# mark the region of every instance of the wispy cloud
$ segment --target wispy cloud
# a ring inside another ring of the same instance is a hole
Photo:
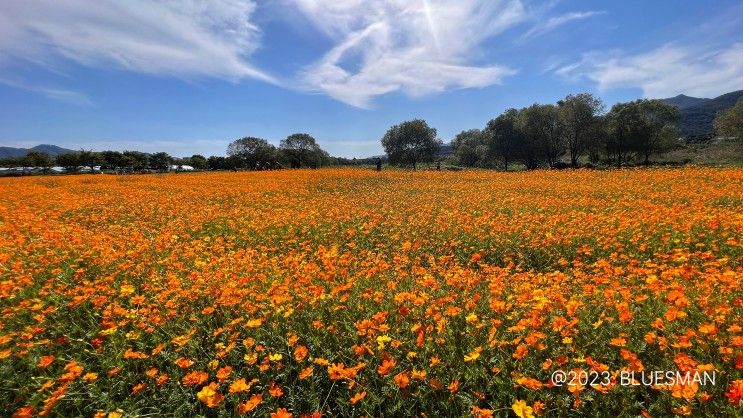
[[[89,66],[111,66],[136,72],[182,76],[207,76],[233,80],[251,78],[274,82],[274,78],[251,64],[247,58],[259,47],[260,31],[251,21],[256,5],[256,0],[212,0],[208,1],[186,0],[97,0],[92,2],[85,0],[25,0],[4,2],[0,12],[0,60],[12,57],[52,65],[61,57]]]
[[[522,35],[521,40],[523,41],[543,35],[556,29],[559,27],[571,22],[579,20],[583,20],[597,15],[606,14],[602,11],[587,11],[585,12],[573,12],[567,13],[557,16],[549,17],[544,21],[537,24]]]
[[[618,51],[603,53],[596,52],[585,54],[580,61],[555,69],[556,74],[575,79],[585,78],[594,81],[601,90],[622,87],[633,87],[640,88],[645,96],[657,98],[668,97],[683,93],[695,96],[712,97],[727,92],[743,88],[743,43],[736,43],[719,49],[668,44],[645,53],[629,54]]]
[[[400,91],[412,96],[418,96],[453,88],[477,88],[499,83],[503,78],[515,73],[514,69],[495,63],[481,63],[479,49],[489,39],[526,20],[526,13],[520,1],[470,0],[403,0],[389,1],[339,0],[332,2],[321,0],[285,0],[296,6],[314,26],[331,38],[335,44],[322,58],[306,68],[300,77],[303,85],[356,107],[369,107],[374,97]]]
[[[81,106],[90,106],[94,104],[92,100],[85,94],[77,91],[72,90],[31,85],[27,83],[0,78],[0,84],[40,94],[50,99]]]

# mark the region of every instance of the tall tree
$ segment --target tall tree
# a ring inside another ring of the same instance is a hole
[[[147,167],[149,162],[148,155],[144,153],[137,151],[124,151],[122,154],[122,158],[123,166],[129,168],[130,170],[137,171],[141,170]]]
[[[568,95],[565,99],[558,101],[558,105],[559,115],[564,129],[563,131],[572,167],[577,167],[579,158],[586,151],[593,126],[598,122],[598,117],[604,108],[603,102],[598,98],[589,93],[581,93],[576,95]]]
[[[607,126],[609,134],[606,141],[607,149],[607,154],[615,157],[617,166],[620,169],[626,162],[628,153],[636,146],[640,128],[643,122],[639,110],[639,106],[632,102],[626,103],[618,103],[613,105],[607,117]]]
[[[324,160],[327,155],[316,142],[315,138],[308,134],[304,133],[295,133],[281,141],[280,148],[289,161],[292,168],[300,168],[303,166],[318,167],[324,164]]]
[[[533,154],[541,155],[541,160],[546,160],[550,167],[554,167],[559,158],[565,151],[562,134],[562,127],[560,119],[558,115],[557,108],[553,105],[545,105],[535,104],[527,108],[523,109],[519,112],[518,127],[520,131],[525,135],[526,139],[524,145],[528,151],[530,158],[533,158]],[[533,161],[525,161],[528,168],[536,168]]]
[[[52,165],[52,160],[48,154],[36,151],[32,151],[27,154],[24,158],[24,165],[32,167],[37,167],[42,169],[44,173],[47,173],[49,169]]]
[[[715,134],[718,136],[736,138],[739,143],[743,143],[743,99],[741,97],[733,107],[719,113],[714,121]]]
[[[171,162],[172,164],[173,159],[170,155],[164,152],[159,152],[151,155],[149,159],[149,164],[152,169],[163,171],[167,171],[170,167]]]
[[[484,133],[478,129],[472,129],[463,131],[456,135],[452,142],[453,151],[459,165],[469,167],[482,166],[486,164],[487,154],[487,150]]]
[[[79,155],[78,153],[63,153],[65,154],[60,154],[55,157],[55,163],[59,166],[63,167],[66,172],[71,172],[76,171],[79,166],[81,165]]]
[[[276,158],[276,147],[266,141],[265,139],[253,137],[244,137],[230,143],[227,150],[227,155],[232,156],[239,157],[247,168],[251,169],[255,169],[264,164],[273,163]]]
[[[226,158],[221,156],[210,156],[207,160],[207,167],[211,170],[223,170],[228,168]]]
[[[121,168],[126,166],[126,162],[124,160],[122,153],[115,151],[104,151],[101,153],[104,161],[104,163],[107,167],[115,169]]]
[[[188,160],[188,165],[190,165],[194,168],[198,170],[203,170],[207,168],[207,160],[203,155],[195,154],[197,155],[192,155]]]
[[[606,139],[609,135],[608,117],[606,115],[602,115],[597,118],[596,122],[590,129],[588,135],[589,138],[593,138],[586,143],[586,154],[587,152],[591,164],[596,164],[600,163],[606,152]]]
[[[641,99],[632,103],[637,106],[640,118],[642,124],[638,126],[640,130],[637,137],[638,141],[637,144],[638,150],[644,157],[644,164],[648,166],[651,154],[667,150],[672,147],[674,143],[674,139],[678,137],[677,126],[679,115],[678,108],[661,100],[653,100]]]
[[[80,163],[80,165],[90,168],[91,172],[94,171],[94,167],[104,164],[105,161],[101,153],[95,152],[91,150],[86,150],[82,149],[78,154]]]
[[[429,162],[434,160],[442,144],[441,140],[436,137],[437,133],[436,129],[431,127],[423,120],[419,119],[415,119],[392,126],[386,133],[381,141],[389,160],[390,164],[412,164],[414,170],[417,168],[417,164],[421,162]]]
[[[493,157],[501,160],[505,171],[508,171],[509,164],[516,155],[517,148],[522,141],[521,133],[517,128],[518,110],[510,108],[496,118],[489,121],[486,126],[484,134],[489,145],[489,154]]]

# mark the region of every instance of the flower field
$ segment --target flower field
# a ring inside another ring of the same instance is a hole
[[[668,170],[489,172],[416,172],[342,169],[128,176],[90,175],[0,179],[0,415],[112,417],[147,416],[520,416],[743,416],[743,169],[684,168]],[[621,372],[709,372],[716,383],[622,384]],[[609,382],[557,386],[550,379],[555,370],[609,373]]]

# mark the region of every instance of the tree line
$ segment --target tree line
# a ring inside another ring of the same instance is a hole
[[[452,153],[445,160],[441,152],[443,144],[436,130],[420,119],[410,120],[390,127],[381,140],[388,164],[417,167],[419,163],[448,162],[458,166],[504,169],[508,170],[517,164],[527,169],[544,167],[560,168],[601,165],[622,167],[628,164],[650,164],[651,157],[671,150],[681,143],[678,127],[679,113],[677,108],[661,100],[642,99],[613,105],[607,113],[601,100],[588,92],[568,96],[554,104],[535,104],[520,109],[510,108],[486,123],[483,128],[465,130],[456,135],[451,142]],[[278,147],[261,138],[245,136],[230,143],[226,151],[227,156],[209,156],[195,155],[184,158],[175,158],[163,152],[149,154],[136,151],[85,151],[59,155],[54,158],[39,152],[32,152],[21,158],[0,160],[0,167],[38,167],[47,169],[53,165],[64,167],[66,171],[96,168],[141,172],[145,170],[166,171],[173,166],[189,166],[199,170],[260,170],[284,168],[317,168],[330,165],[352,165],[381,164],[381,158],[351,159],[333,157],[319,146],[315,138],[306,133],[295,133],[283,139]],[[743,144],[743,98],[735,106],[719,114],[715,120],[715,134]]]
[[[182,158],[173,157],[164,152],[150,153],[135,151],[108,151],[98,152],[83,150],[78,152],[61,154],[53,157],[41,152],[33,151],[23,157],[0,159],[0,167],[37,167],[46,172],[53,166],[63,167],[66,172],[90,171],[98,169],[132,172],[157,171],[168,171],[174,167],[176,171],[183,167],[191,167],[197,170],[265,170],[289,167],[294,168],[316,168],[332,165],[355,165],[372,163],[372,159],[350,159],[334,157],[320,147],[311,135],[304,133],[295,133],[282,140],[280,146],[276,147],[264,139],[253,137],[244,137],[231,142],[226,151],[227,156],[213,156],[207,157],[198,154]]]
[[[465,130],[456,135],[451,144],[454,153],[447,159],[455,165],[467,167],[497,168],[507,170],[517,163],[529,170],[542,167],[559,168],[600,165],[621,167],[630,163],[647,165],[651,163],[651,157],[671,150],[683,143],[678,129],[679,113],[678,108],[661,100],[642,99],[613,105],[607,113],[601,100],[588,92],[568,96],[554,104],[536,104],[520,109],[510,108],[491,120],[481,129]],[[415,167],[418,163],[440,161],[442,141],[436,137],[436,130],[419,118],[391,127],[381,140],[390,163]],[[715,135],[736,139],[739,146],[743,137],[743,99],[732,108],[719,114],[715,122]]]

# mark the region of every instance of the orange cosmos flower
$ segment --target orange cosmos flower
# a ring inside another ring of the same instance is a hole
[[[494,415],[494,411],[490,409],[485,409],[474,406],[471,407],[471,412],[474,418],[492,418]]]
[[[740,405],[743,398],[743,380],[736,380],[731,383],[730,388],[725,394],[731,404],[738,406]]]
[[[228,366],[227,366],[220,368],[217,372],[216,376],[219,381],[223,381],[223,380],[227,379],[232,372],[233,371],[232,367]]]
[[[308,348],[302,345],[300,345],[295,348],[294,353],[294,357],[296,361],[301,362],[307,357],[308,353]]]
[[[274,381],[270,382],[269,392],[272,396],[277,398],[282,396],[284,393],[281,387],[274,382],[272,382]]]
[[[385,376],[391,372],[394,368],[396,364],[395,360],[391,358],[387,358],[389,359],[384,359],[380,365],[377,370],[379,375]]]
[[[350,403],[353,405],[354,405],[360,401],[365,398],[366,394],[367,394],[366,391],[364,391],[362,392],[357,393],[350,399]]]
[[[208,379],[208,373],[201,371],[192,371],[184,376],[182,380],[183,384],[187,386],[194,386],[202,384]]]
[[[220,404],[221,404],[225,397],[217,391],[217,383],[214,382],[204,387],[197,393],[198,400],[205,404],[210,408],[214,408]]]
[[[448,389],[452,394],[458,392],[460,383],[458,379],[454,379],[448,386]]]
[[[336,363],[328,366],[328,375],[331,380],[340,380],[346,378],[347,373],[345,367],[342,363]]]
[[[38,367],[42,368],[46,368],[54,362],[56,356],[50,355],[47,356],[43,356],[39,359],[38,366]]]
[[[524,344],[520,344],[516,349],[512,356],[513,358],[518,360],[522,359],[527,355],[528,351],[528,347]]]
[[[175,360],[175,364],[182,369],[185,369],[191,367],[194,363],[193,361],[185,358],[177,358],[179,359]]]
[[[34,412],[34,408],[30,406],[27,406],[20,408],[15,411],[12,416],[12,418],[29,418],[33,417]]]
[[[244,378],[241,378],[231,383],[231,384],[228,391],[231,395],[232,394],[250,391],[250,386],[249,386]]]
[[[144,383],[139,383],[132,388],[131,393],[133,395],[134,395],[140,392],[146,388],[146,384]]]
[[[271,418],[292,418],[293,416],[287,409],[283,408],[280,408],[273,412],[270,415]]]
[[[311,365],[309,367],[302,369],[302,371],[298,374],[299,380],[303,380],[313,375],[314,369]]]
[[[405,371],[405,372],[400,373],[394,377],[394,382],[399,388],[404,389],[408,387],[410,380],[410,376],[409,372]]]
[[[512,409],[516,416],[520,418],[534,418],[533,409],[530,405],[529,407],[526,402],[522,400],[518,400],[512,405]]]
[[[263,395],[261,394],[254,395],[247,401],[238,405],[238,412],[242,415],[246,414],[249,412],[253,411],[256,407],[262,403],[262,399]]]

